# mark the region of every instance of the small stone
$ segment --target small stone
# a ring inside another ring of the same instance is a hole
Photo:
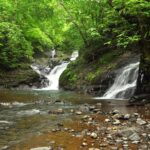
[[[9,147],[7,146],[3,146],[0,150],[8,150]]]
[[[105,119],[105,122],[110,122],[110,119]]]
[[[148,135],[145,133],[140,134],[144,137],[146,137]]]
[[[125,116],[124,114],[124,119],[128,119],[126,120],[130,119],[130,114],[126,114]]]
[[[150,125],[149,123],[146,127],[150,130]]]
[[[140,142],[138,141],[132,141],[133,144],[138,144]]]
[[[92,111],[96,108],[94,105],[93,106],[89,106],[89,110]]]
[[[40,147],[36,148],[32,148],[29,150],[52,150],[52,148],[50,147]]]
[[[112,135],[111,137],[110,133],[107,137],[108,139],[112,139]]]
[[[123,144],[123,147],[128,147],[130,145],[126,144]]]
[[[50,144],[55,144],[57,142],[53,141],[50,141]]]
[[[70,130],[68,128],[64,128],[65,132],[66,131]]]
[[[113,123],[113,125],[119,125],[121,122],[120,121],[116,119]]]
[[[70,132],[75,132],[75,130],[73,129],[71,129]]]
[[[118,147],[111,147],[111,150],[118,150]]]
[[[109,145],[107,143],[103,143],[99,145],[101,146],[99,147],[105,147]]]
[[[141,119],[142,118],[137,118],[137,119],[136,123],[140,125],[145,125],[146,123],[147,122]]]
[[[91,116],[86,115],[81,118],[83,119],[87,119]]]
[[[124,141],[120,139],[118,139],[117,138],[116,143],[122,143]]]
[[[122,115],[118,114],[115,114],[111,117],[114,119],[118,119],[122,118]]]
[[[92,132],[90,136],[95,139],[96,139],[98,135],[94,132]]]
[[[84,143],[83,141],[82,146],[87,146],[88,145],[85,141]]]
[[[96,106],[101,107],[103,105],[101,103],[97,103]]]
[[[125,137],[121,138],[125,141],[128,140],[127,137]]]
[[[52,132],[56,132],[57,130],[56,129],[52,129]]]
[[[92,112],[97,113],[101,111],[101,109],[96,108],[92,110],[94,111]]]
[[[120,112],[117,110],[115,110],[111,113],[114,114],[118,114]]]
[[[74,110],[72,109],[69,111],[72,113],[74,113]]]
[[[138,147],[142,150],[148,150],[148,146],[146,145],[141,145]]]
[[[91,116],[88,120],[88,121],[92,121],[93,119]]]
[[[100,150],[97,148],[90,148],[87,150]]]
[[[123,141],[123,144],[128,144],[128,142],[127,141]]]
[[[83,112],[79,111],[74,112],[77,114],[75,115],[82,115],[82,113]]]
[[[132,141],[139,141],[140,139],[139,135],[135,132],[134,134],[133,132],[133,134],[129,136],[129,139]]]
[[[136,117],[140,115],[138,113],[134,113],[134,117],[135,115]]]

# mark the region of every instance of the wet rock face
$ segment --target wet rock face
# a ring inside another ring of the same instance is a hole
[[[141,48],[142,50],[140,64],[139,74],[137,82],[137,86],[135,94],[135,97],[133,97],[131,102],[143,101],[144,100],[148,102],[150,102],[150,47],[149,40],[143,40],[141,45],[143,46]]]
[[[40,78],[38,74],[32,70],[32,68],[28,65],[27,67],[23,69],[19,69],[6,72],[2,71],[0,71],[1,72],[0,74],[0,78],[4,79],[2,80],[0,80],[0,86],[2,89],[7,88],[13,88],[24,89],[28,89],[35,86],[35,87],[40,85]]]
[[[92,85],[85,88],[87,93],[90,94],[98,96],[103,96],[104,94],[113,84],[117,75],[122,72],[122,68],[130,64],[138,62],[140,58],[138,54],[137,56],[134,54],[127,58],[119,61],[114,69],[112,69],[108,71],[99,77],[98,76],[95,82],[93,83],[97,85],[95,85]],[[131,89],[132,88],[128,89],[125,93],[124,97],[125,99],[129,99],[134,93],[135,88],[131,90]],[[130,74],[130,75],[129,79],[130,77],[132,80],[133,76],[133,71],[134,73],[135,69],[133,69]],[[122,91],[115,96],[119,98],[122,93]],[[98,85],[96,84],[100,84]]]

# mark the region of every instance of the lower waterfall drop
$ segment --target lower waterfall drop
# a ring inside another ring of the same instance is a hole
[[[135,89],[138,76],[139,64],[139,62],[131,64],[130,64],[122,69],[121,71],[122,72],[118,74],[115,79],[113,84],[100,99],[127,99],[131,97],[134,93]]]

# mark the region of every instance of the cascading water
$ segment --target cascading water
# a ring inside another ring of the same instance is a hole
[[[50,68],[46,67],[45,70],[50,70],[50,72],[48,73],[44,73],[46,72],[41,71],[39,67],[34,65],[31,65],[32,69],[38,73],[39,75],[43,75],[44,77],[48,79],[48,83],[46,87],[39,89],[40,90],[58,90],[59,88],[59,80],[60,76],[67,67],[70,62],[76,60],[76,59],[78,56],[78,51],[74,51],[71,56],[70,59],[70,61],[69,62],[65,62],[67,61],[60,63],[62,64],[55,66],[51,71]]]
[[[117,75],[113,84],[100,99],[126,99],[133,95],[135,90],[137,78],[138,77],[139,63],[139,62],[135,63],[134,63],[127,66],[122,69],[121,68],[121,73],[120,73]]]

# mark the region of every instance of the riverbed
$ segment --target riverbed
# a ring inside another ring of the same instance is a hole
[[[87,118],[91,118],[95,119],[99,121],[99,127],[101,128],[105,126],[105,124],[103,124],[108,117],[111,111],[117,110],[121,113],[126,114],[133,114],[137,113],[141,118],[146,120],[148,125],[150,119],[148,106],[129,106],[127,100],[97,100],[90,96],[77,93],[73,92],[61,91],[33,91],[1,90],[0,93],[0,149],[21,150],[29,150],[33,148],[40,147],[53,147],[59,149],[75,150],[82,149],[87,149],[92,146],[99,147],[96,141],[94,146],[91,142],[95,139],[92,139],[87,138],[80,134],[85,129],[94,131],[94,127],[89,127],[86,121],[82,122],[83,117]],[[93,111],[89,110],[96,106],[99,108],[93,108]],[[132,148],[136,146],[131,145]],[[84,145],[83,142],[88,144]]]

